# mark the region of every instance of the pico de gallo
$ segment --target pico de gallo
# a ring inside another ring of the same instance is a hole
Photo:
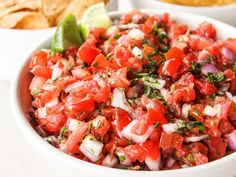
[[[92,28],[85,41],[80,46],[72,46],[56,52],[49,49],[42,49],[32,54],[29,71],[33,77],[29,87],[32,98],[32,106],[29,110],[31,122],[35,129],[44,139],[57,148],[73,157],[100,165],[117,168],[136,170],[164,170],[185,168],[201,165],[219,159],[236,151],[236,61],[236,39],[217,40],[217,31],[211,23],[204,22],[194,29],[185,24],[180,24],[170,18],[168,14],[150,16],[138,10],[134,10],[113,22],[112,26],[107,29],[103,28]]]

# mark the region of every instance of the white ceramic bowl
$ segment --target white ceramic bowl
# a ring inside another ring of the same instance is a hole
[[[186,12],[195,13],[197,14],[206,16],[217,19],[229,24],[236,26],[236,19],[235,21],[236,13],[236,3],[234,4],[227,5],[221,6],[203,7],[199,7],[187,6],[173,4],[162,2],[159,0],[141,0],[135,1],[129,0],[130,2],[130,7],[143,8],[159,10],[159,9],[163,10],[170,10]],[[124,2],[120,1],[121,4],[124,4],[128,2]],[[204,0],[206,1],[208,0]]]
[[[97,175],[104,177],[132,177],[130,176],[140,177],[197,177],[201,176],[206,177],[235,177],[236,173],[235,167],[236,161],[236,152],[219,160],[200,166],[190,168],[166,171],[135,171],[115,169],[106,167],[100,166],[77,159],[64,153],[50,145],[39,136],[31,126],[28,121],[25,114],[31,102],[30,94],[28,89],[31,78],[28,72],[29,60],[30,54],[41,48],[49,47],[50,39],[48,39],[27,55],[23,56],[19,56],[19,60],[23,60],[17,69],[11,86],[10,97],[12,112],[19,127],[23,134],[37,151],[40,154],[48,161],[51,161],[51,164],[55,164],[57,168],[61,168],[71,177],[75,176],[88,177],[93,177]],[[236,37],[236,29],[231,26],[215,20],[201,16],[190,14],[172,11],[171,16],[179,22],[188,24],[193,27],[202,22],[203,21],[208,21],[213,23],[217,29],[219,38]],[[119,18],[122,14],[121,12],[113,12],[109,14],[113,19]],[[161,14],[164,12],[159,10],[157,11],[143,10],[149,14]]]

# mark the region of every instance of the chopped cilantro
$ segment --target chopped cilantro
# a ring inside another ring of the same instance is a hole
[[[208,73],[207,75],[208,81],[212,83],[216,83],[221,81],[225,81],[226,79],[226,78],[223,72],[219,72],[215,74],[211,73]]]
[[[160,125],[159,121],[158,123],[157,121],[154,125],[154,128],[158,128]]]
[[[190,162],[194,162],[195,161],[194,157],[192,153],[188,154],[187,158]]]
[[[98,66],[98,62],[96,62],[91,65],[94,67]]]
[[[193,72],[196,71],[197,67],[198,69],[198,64],[193,61],[191,61],[191,66],[188,70],[189,72]]]
[[[32,94],[32,95],[36,96],[40,93],[39,89],[35,88],[37,89],[35,89],[31,92]]]
[[[119,161],[123,162],[124,160],[125,162],[126,158],[124,155],[120,155],[122,156],[119,156]]]
[[[121,36],[121,34],[115,34],[114,39],[118,40]]]
[[[190,122],[188,125],[188,129],[197,128],[199,128],[200,131],[204,131],[205,129],[204,124],[202,122],[198,121],[192,121],[194,122]]]
[[[108,61],[113,54],[111,51],[110,53],[106,55],[106,58]]]
[[[233,71],[236,72],[236,62],[235,62],[232,68]]]
[[[204,60],[201,64],[202,66],[206,64],[211,63],[209,62],[217,58],[215,57],[217,56],[210,56],[205,59]]]
[[[86,66],[87,68],[87,63],[83,62],[81,65],[81,67],[83,70]]]

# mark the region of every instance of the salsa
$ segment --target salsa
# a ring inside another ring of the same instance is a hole
[[[168,14],[150,16],[138,10],[134,10],[121,17],[119,21],[114,21],[110,29],[92,28],[86,40],[82,45],[69,47],[62,52],[56,52],[49,49],[42,49],[32,54],[29,70],[33,77],[29,87],[32,98],[32,106],[29,110],[32,124],[36,131],[47,141],[55,147],[68,154],[82,160],[109,167],[136,170],[165,170],[185,168],[204,164],[221,158],[236,151],[236,82],[236,39],[217,40],[217,31],[213,25],[207,22],[202,22],[197,28],[192,29],[186,24],[180,24],[170,18]]]

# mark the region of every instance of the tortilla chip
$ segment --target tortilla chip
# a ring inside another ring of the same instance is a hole
[[[15,0],[0,0],[0,11],[10,7],[16,4],[18,2]]]
[[[17,12],[9,14],[0,19],[0,26],[6,28],[11,28],[28,29],[33,29],[48,28],[49,26],[47,19],[42,13],[29,11],[25,11],[21,12]]]
[[[57,15],[65,9],[66,7],[72,0],[41,0],[41,9],[43,13],[46,17],[49,17]]]
[[[59,24],[61,20],[62,21],[68,14],[72,14],[75,15],[76,18],[79,19],[81,18],[85,10],[90,6],[100,2],[105,2],[102,0],[73,0],[67,7],[58,17],[56,20],[56,23]]]
[[[35,11],[39,9],[38,4],[38,2],[34,0],[30,0],[32,1],[18,1],[18,3],[10,7],[5,9],[5,10],[0,11],[0,18],[4,17],[4,16],[14,12],[25,10],[30,11]]]

